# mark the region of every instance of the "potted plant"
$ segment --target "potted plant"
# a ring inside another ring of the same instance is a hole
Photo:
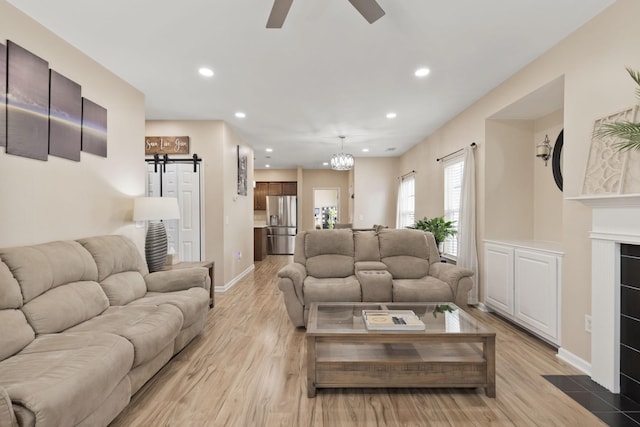
[[[441,254],[443,250],[443,244],[446,238],[453,236],[457,233],[457,231],[454,226],[454,221],[445,221],[443,216],[439,217],[435,217],[430,219],[426,217],[420,219],[412,226],[406,227],[412,229],[417,229],[432,232]]]
[[[595,136],[600,137],[616,137],[621,139],[622,141],[614,145],[619,151],[623,151],[633,149],[640,150],[640,123],[625,121],[602,124],[594,133]],[[640,72],[632,70],[633,69],[627,67],[626,70],[637,85],[636,94],[640,99]]]

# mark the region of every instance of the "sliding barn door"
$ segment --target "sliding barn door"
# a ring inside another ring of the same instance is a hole
[[[181,261],[198,261],[202,260],[201,239],[201,199],[200,178],[201,164],[194,173],[193,163],[169,163],[163,169],[162,165],[158,165],[158,171],[154,173],[154,164],[147,165],[147,196],[156,196],[176,197],[180,208],[180,219],[164,221],[168,240],[168,248],[174,248],[179,255]]]

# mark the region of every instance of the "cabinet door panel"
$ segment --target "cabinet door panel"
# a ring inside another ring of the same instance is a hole
[[[283,195],[283,187],[281,182],[269,182],[268,185],[268,195],[272,196],[276,196]]]
[[[514,276],[513,248],[486,243],[485,246],[485,284],[486,290],[485,303],[490,307],[510,315],[514,315],[514,307],[513,303],[514,293],[514,284],[513,280]]]
[[[557,257],[551,255],[519,249],[515,249],[515,280],[517,284],[515,291],[515,317],[526,323],[540,332],[554,339],[558,337],[557,330],[558,279],[557,275],[558,271]]]
[[[283,185],[283,195],[287,195],[296,196],[297,194],[297,182],[284,182]]]

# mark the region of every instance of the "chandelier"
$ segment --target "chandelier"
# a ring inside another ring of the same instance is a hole
[[[350,154],[344,153],[343,147],[344,143],[345,136],[340,136],[341,142],[341,152],[336,154],[332,155],[330,163],[332,169],[341,171],[348,170],[352,169],[354,164],[354,157]]]

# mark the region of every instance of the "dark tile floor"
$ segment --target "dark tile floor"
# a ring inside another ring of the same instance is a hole
[[[614,427],[623,426],[632,426],[636,427],[640,426],[640,404],[620,394],[614,394],[591,380],[587,375],[543,375],[543,377],[610,426]]]

